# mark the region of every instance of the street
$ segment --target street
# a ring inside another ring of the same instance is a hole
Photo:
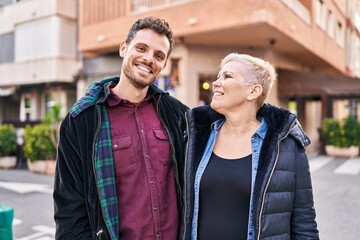
[[[317,212],[317,219],[321,240],[357,240],[360,235],[360,229],[358,223],[358,218],[360,215],[360,190],[359,186],[360,180],[360,158],[350,159],[333,158],[324,156],[320,156],[310,160],[310,166],[312,177],[314,192],[315,207]],[[53,184],[53,177],[30,173],[29,171],[23,169],[19,170],[11,169],[13,170],[0,170],[0,205],[4,205],[13,207],[15,211],[13,226],[14,239],[19,240],[50,240],[54,239],[55,225],[53,219],[52,188]]]

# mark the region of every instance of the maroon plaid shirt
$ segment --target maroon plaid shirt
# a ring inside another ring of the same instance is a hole
[[[116,186],[119,208],[120,237],[122,240],[171,239],[177,239],[179,222],[175,187],[174,172],[171,162],[171,152],[168,134],[157,116],[155,103],[153,98],[149,96],[139,104],[135,105],[125,100],[120,98],[112,92],[107,102],[111,132],[112,146],[114,159],[116,182]]]

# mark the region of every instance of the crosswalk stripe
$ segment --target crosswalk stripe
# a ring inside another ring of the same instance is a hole
[[[23,221],[19,219],[14,218],[13,221],[12,225],[14,226],[22,224]]]
[[[360,174],[360,158],[353,158],[346,161],[337,168],[334,171],[335,174],[340,174],[357,175],[359,172]]]
[[[47,226],[41,225],[36,225],[38,226],[34,226],[31,228],[35,231],[37,231],[52,235],[55,235],[55,228]]]
[[[55,228],[41,225],[37,225],[32,227],[32,229],[36,232],[34,233],[29,235],[21,238],[16,239],[19,240],[52,240],[53,238],[54,237],[45,236],[48,235],[54,236],[55,234]]]
[[[310,171],[313,172],[314,172],[321,168],[333,160],[333,157],[323,156],[319,156],[310,160],[309,159]]]

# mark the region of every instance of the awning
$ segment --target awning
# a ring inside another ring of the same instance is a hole
[[[3,97],[13,95],[11,94],[15,93],[16,87],[10,87],[6,88],[0,88],[0,97]]]
[[[278,77],[278,93],[279,97],[314,97],[326,95],[330,97],[355,98],[360,98],[360,78],[355,78],[337,75],[336,75],[308,72],[295,71],[291,70],[277,69]]]

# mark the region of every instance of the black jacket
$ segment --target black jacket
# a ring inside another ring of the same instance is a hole
[[[253,216],[253,224],[255,228],[255,235],[253,239],[279,240],[298,239],[319,239],[314,209],[312,188],[308,160],[304,148],[311,143],[302,129],[295,116],[288,111],[269,105],[265,105],[258,111],[258,116],[263,117],[268,125],[268,129],[261,149],[253,193],[253,208],[251,209]],[[181,239],[191,239],[191,223],[193,215],[194,197],[194,181],[196,172],[204,151],[211,131],[210,124],[223,116],[217,113],[208,106],[193,109],[187,112],[187,125],[188,138],[185,165],[185,185],[184,189],[185,201]]]
[[[109,199],[102,199],[100,195],[98,175],[95,174],[94,157],[94,148],[97,138],[99,138],[99,130],[102,120],[100,111],[103,107],[110,93],[109,88],[111,82],[117,83],[120,78],[111,78],[98,83],[92,84],[85,97],[78,101],[63,121],[61,125],[54,190],[54,198],[56,229],[56,239],[67,239],[71,240],[78,239],[121,239],[116,232],[119,226],[113,226],[111,220],[103,215],[108,212],[106,204],[100,204]],[[158,114],[161,120],[168,132],[170,139],[175,177],[178,199],[179,212],[181,212],[182,202],[182,195],[184,160],[184,142],[183,133],[185,129],[185,113],[188,108],[180,102],[163,91],[152,85],[149,88],[149,94],[153,95],[156,101]],[[117,212],[113,211],[114,218],[117,218]],[[115,181],[110,184],[114,185]]]

